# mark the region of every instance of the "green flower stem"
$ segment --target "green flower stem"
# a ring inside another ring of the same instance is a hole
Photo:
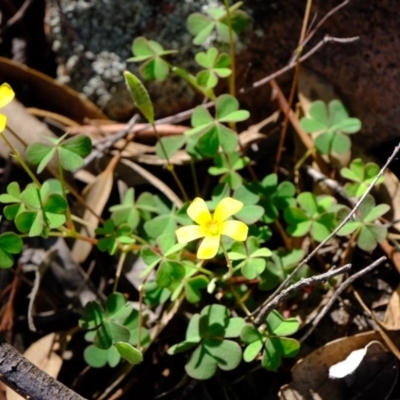
[[[315,151],[316,150],[312,147],[310,148],[309,148],[295,165],[294,167],[294,171],[298,171],[306,160],[307,160],[308,157],[312,156]]]
[[[232,292],[237,302],[237,303],[244,312],[248,318],[251,314],[251,313],[247,307],[244,303],[244,301],[232,286],[230,289]]]
[[[225,247],[221,239],[220,244],[222,249],[224,253],[225,258],[226,258],[228,269],[228,274],[227,278],[230,279],[233,275],[233,269],[232,262],[229,257]]]
[[[217,98],[212,89],[208,89],[208,91],[204,88],[197,84],[198,83],[194,80],[189,79],[188,77],[177,74],[175,70],[173,65],[164,60],[165,61],[167,62],[172,71],[182,79],[183,79],[188,83],[196,90],[212,101],[215,101],[216,99]]]
[[[185,202],[189,202],[189,198],[183,186],[174,169],[173,165],[170,161],[164,146],[162,142],[158,131],[157,130],[156,125],[152,122],[152,126],[155,133],[158,141],[160,144],[161,149],[165,158],[167,162],[167,168],[171,173],[176,183],[180,190],[182,195]]]
[[[71,214],[71,219],[76,222],[82,225],[90,228],[95,229],[98,227],[94,225],[89,223],[86,221],[75,215]]]
[[[121,275],[123,266],[127,255],[127,253],[126,251],[122,251],[118,262],[117,269],[115,277],[114,287],[113,288],[113,292],[116,292],[117,290],[118,283]]]
[[[56,152],[58,168],[59,178],[61,182],[62,192],[67,205],[66,212],[66,217],[67,221],[66,222],[67,226],[70,230],[75,231],[75,228],[71,213],[70,207],[69,204],[67,197],[65,185],[65,181],[64,177],[63,170],[59,157],[58,149],[57,148]]]
[[[285,248],[288,250],[290,250],[292,246],[291,247],[291,242],[284,229],[278,219],[274,221],[275,226],[279,232],[284,243]]]
[[[194,186],[196,197],[201,197],[200,195],[200,191],[196,172],[195,165],[193,158],[190,158],[190,167],[192,175]]]
[[[141,336],[143,320],[143,312],[142,307],[143,309],[144,289],[144,284],[147,279],[148,275],[139,287],[139,313],[138,318],[139,316],[138,325],[138,331],[137,346],[139,351],[142,351],[141,340]]]
[[[18,151],[12,144],[5,135],[3,131],[2,133],[1,131],[0,136],[6,144],[10,149],[14,157],[26,172],[39,189],[40,187],[41,189],[41,185],[39,181],[20,155]],[[11,131],[14,136],[16,136],[16,133],[12,131],[10,127],[8,126],[7,125],[7,129]]]
[[[233,38],[232,27],[231,12],[229,4],[229,0],[224,0],[224,5],[226,10],[227,22],[229,29],[229,44],[230,48],[231,68],[232,72],[229,78],[229,86],[230,94],[235,97],[236,91],[236,87],[235,80],[236,76],[235,57],[235,44]]]

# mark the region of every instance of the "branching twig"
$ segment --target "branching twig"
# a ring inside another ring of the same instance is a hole
[[[336,269],[332,269],[325,273],[318,275],[313,276],[309,278],[303,278],[286,289],[282,290],[272,301],[262,307],[254,321],[255,325],[259,325],[264,322],[265,318],[273,309],[277,308],[279,304],[293,292],[302,288],[310,285],[317,282],[323,282],[329,279],[334,276],[348,272],[351,268],[351,263]]]
[[[83,398],[70,389],[65,386],[31,363],[0,337],[0,380],[18,393],[24,398],[34,400],[83,400]]]
[[[117,141],[125,137],[130,133],[137,121],[140,115],[135,114],[129,121],[124,128],[115,134],[111,136],[106,138],[106,140],[87,156],[84,161],[85,161],[84,166],[80,167],[83,168],[86,166],[92,161],[104,153],[105,149],[112,147]]]
[[[296,66],[297,62],[303,62],[316,52],[322,47],[326,44],[331,42],[340,43],[350,43],[355,41],[359,39],[359,36],[352,37],[348,38],[337,38],[329,35],[325,35],[323,39],[318,43],[310,50],[297,60],[291,62],[287,65],[279,70],[268,76],[254,83],[250,86],[239,90],[241,94],[259,87],[267,83],[285,73],[290,70]]]
[[[285,280],[275,291],[253,314],[254,314],[267,307],[269,303],[273,301],[279,294],[288,284],[302,267],[311,260],[326,243],[333,238],[342,227],[351,219],[358,209],[361,204],[370,192],[384,172],[400,150],[400,144],[398,144],[393,151],[391,155],[386,162],[377,175],[368,187],[364,194],[361,197],[354,206],[350,212],[338,226],[334,229],[332,233],[317,246],[314,249],[309,255],[302,260],[292,272]]]
[[[330,308],[344,290],[352,283],[357,279],[363,275],[369,272],[374,268],[381,264],[381,263],[387,259],[384,255],[382,257],[375,261],[365,268],[358,272],[354,274],[344,281],[335,292],[328,302],[317,316],[313,321],[310,328],[300,340],[302,342],[312,333],[321,320],[326,314]]]

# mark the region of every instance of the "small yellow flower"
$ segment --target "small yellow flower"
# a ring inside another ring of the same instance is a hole
[[[242,222],[227,219],[242,209],[244,203],[229,197],[222,199],[218,204],[213,215],[211,215],[204,200],[196,197],[187,209],[187,213],[191,219],[195,221],[198,225],[193,225],[182,227],[176,230],[176,235],[179,243],[184,243],[200,238],[204,238],[199,247],[197,253],[198,259],[210,259],[214,257],[218,251],[220,243],[221,235],[225,235],[230,237],[237,241],[242,241],[246,240],[248,232],[248,226]]]
[[[3,83],[0,87],[0,108],[2,108],[12,101],[15,95],[15,94],[11,87],[7,83]],[[4,114],[0,114],[0,132],[4,131],[7,122],[7,118]]]

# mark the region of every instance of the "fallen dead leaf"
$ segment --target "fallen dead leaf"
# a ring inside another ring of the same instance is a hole
[[[329,368],[333,365],[347,358],[349,354],[353,351],[361,348],[373,341],[379,341],[382,345],[380,333],[373,331],[363,333],[348,337],[341,338],[331,342],[316,350],[297,363],[292,370],[292,382],[282,387],[279,395],[281,400],[315,400],[319,399],[326,400],[335,400],[343,398],[341,393],[342,388],[329,378]],[[397,345],[400,340],[400,333],[396,332],[391,335],[391,338]]]
[[[67,86],[42,73],[15,61],[0,56],[0,72],[3,79],[11,84],[15,81],[22,83],[29,88],[34,97],[34,102],[36,107],[57,113],[67,117],[79,123],[83,123],[85,118],[96,119],[108,119],[101,110],[90,101],[80,94]]]
[[[111,193],[114,176],[114,170],[120,159],[119,155],[116,155],[109,163],[104,171],[96,177],[94,181],[85,187],[82,193],[84,199],[88,207],[84,212],[82,219],[89,224],[80,230],[81,235],[85,236],[94,237],[95,235],[95,229],[97,228],[99,221],[99,217],[102,213]],[[80,240],[76,240],[71,251],[72,257],[76,262],[81,263],[86,260],[93,246],[92,243]]]
[[[384,323],[387,329],[394,330],[400,330],[400,284],[392,294],[391,298],[387,307],[384,319]]]

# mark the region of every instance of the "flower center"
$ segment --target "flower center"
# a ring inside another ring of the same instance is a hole
[[[218,231],[220,231],[218,222],[211,220],[206,224],[208,232],[213,236],[217,236],[221,233]]]

